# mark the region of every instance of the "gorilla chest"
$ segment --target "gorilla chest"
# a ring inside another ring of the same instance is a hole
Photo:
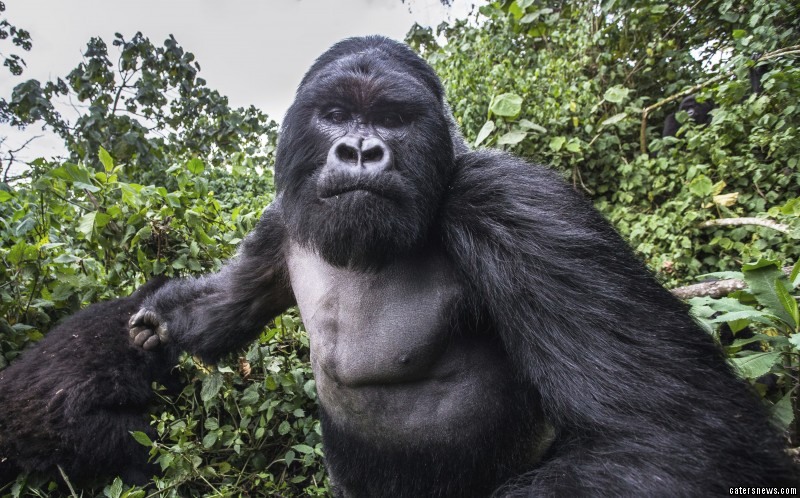
[[[477,418],[493,419],[502,415],[504,388],[512,383],[503,355],[484,334],[463,330],[457,315],[464,290],[444,255],[432,255],[396,263],[373,273],[333,267],[318,256],[295,245],[290,249],[288,260],[291,283],[311,344],[311,359],[320,403],[328,423],[335,423],[339,429],[390,444],[422,438],[428,444],[443,443],[470,430],[481,430],[472,422]],[[487,406],[493,407],[488,416],[485,412]]]
[[[335,382],[351,387],[411,381],[430,372],[441,357],[448,343],[448,329],[459,294],[459,286],[444,257],[435,256],[397,262],[377,272],[367,272],[332,266],[313,253],[294,244],[288,259],[291,284],[312,344],[312,361],[316,370],[320,369]]]

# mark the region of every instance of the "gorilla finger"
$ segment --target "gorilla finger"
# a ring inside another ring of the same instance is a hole
[[[141,347],[149,338],[153,337],[153,332],[149,329],[145,329],[138,333],[134,339],[134,344]]]
[[[148,325],[157,326],[160,321],[157,314],[153,311],[148,309],[142,308],[137,313],[133,315],[129,321],[129,326],[142,325]]]
[[[167,325],[166,323],[163,323],[158,326],[156,330],[156,334],[160,341],[163,342],[167,342],[169,338],[168,330]]]
[[[143,343],[142,348],[147,351],[155,350],[160,345],[160,341],[158,335],[152,335]]]
[[[132,326],[129,330],[130,337],[131,339],[135,339],[137,335],[144,331],[149,330],[147,327],[139,325],[135,325],[137,326]]]
[[[129,320],[128,325],[131,328],[141,323],[141,317],[145,311],[144,309],[140,309],[140,310],[132,315]]]

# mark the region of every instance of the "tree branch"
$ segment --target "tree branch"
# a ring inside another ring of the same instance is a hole
[[[707,296],[717,298],[725,296],[734,291],[746,289],[748,285],[743,281],[736,279],[724,279],[722,280],[716,280],[689,285],[671,289],[671,293],[680,299],[685,300],[695,297],[702,297]]]
[[[707,297],[718,298],[723,297],[734,291],[747,289],[748,285],[744,281],[737,279],[721,279],[684,286],[678,287],[670,290],[671,293],[680,299],[685,300],[695,297]],[[782,268],[783,273],[788,276],[791,275],[792,267],[787,266]]]
[[[788,233],[790,229],[789,225],[778,223],[774,221],[766,219],[750,217],[743,217],[739,218],[728,218],[708,220],[698,225],[702,228],[705,228],[715,226],[730,226],[755,225],[770,228],[784,233]]]

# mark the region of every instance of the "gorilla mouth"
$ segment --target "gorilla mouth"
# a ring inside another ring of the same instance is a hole
[[[338,172],[320,177],[317,187],[317,192],[320,199],[328,199],[350,193],[363,192],[393,200],[398,201],[402,198],[403,186],[402,182],[396,175],[390,174],[371,175],[359,174],[343,174]]]
[[[329,198],[353,192],[365,192],[374,194],[379,195],[383,195],[379,192],[376,192],[375,190],[358,185],[344,185],[337,188],[332,188],[320,193],[320,198]]]

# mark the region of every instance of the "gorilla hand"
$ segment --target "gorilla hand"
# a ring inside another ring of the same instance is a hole
[[[168,342],[167,324],[161,320],[159,316],[152,310],[145,308],[141,308],[138,312],[131,316],[128,324],[130,336],[136,346],[140,347],[148,351],[156,349],[163,343]]]

